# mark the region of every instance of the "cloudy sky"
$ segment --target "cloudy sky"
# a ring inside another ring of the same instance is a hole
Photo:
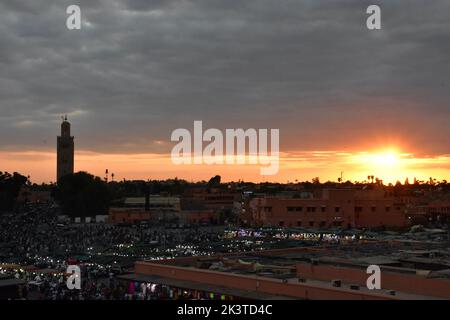
[[[101,174],[107,167],[121,178],[160,178],[177,176],[196,180],[218,172],[227,180],[243,178],[252,179],[254,172],[241,168],[199,168],[171,166],[168,155],[174,144],[170,140],[171,132],[178,127],[192,129],[194,120],[202,120],[205,128],[279,128],[283,163],[278,180],[308,179],[317,176],[332,180],[342,171],[349,172],[349,178],[364,178],[373,168],[360,167],[355,158],[361,153],[396,149],[399,158],[409,163],[398,178],[408,175],[449,177],[450,137],[450,2],[446,0],[429,1],[425,6],[423,0],[394,1],[258,0],[233,1],[225,0],[1,0],[0,5],[0,170],[19,170],[32,176],[37,181],[52,181],[55,174],[54,154],[61,114],[68,114],[76,140],[76,169]],[[381,6],[382,30],[370,31],[366,28],[366,8],[373,3]],[[72,4],[80,5],[82,13],[82,30],[68,30],[66,8]]]

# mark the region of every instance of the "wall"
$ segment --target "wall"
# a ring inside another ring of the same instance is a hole
[[[389,272],[382,269],[381,276],[381,283],[382,289],[387,289],[424,295],[445,298],[450,298],[450,281],[446,279],[429,279],[414,275]],[[363,269],[344,267],[339,267],[327,265],[314,265],[305,263],[297,265],[297,276],[303,278],[329,281],[339,279],[344,282],[366,286],[366,282],[369,275]]]
[[[280,226],[289,227],[320,228],[339,227],[346,228],[349,226],[359,228],[369,228],[386,226],[391,227],[403,227],[408,225],[408,220],[406,216],[406,206],[399,199],[393,198],[386,198],[382,192],[354,190],[324,190],[321,198],[311,199],[277,198],[255,198],[250,201],[249,208],[252,212],[252,216],[253,224],[257,226]]]
[[[300,299],[352,299],[356,300],[379,299],[397,299],[393,296],[383,295],[332,287],[323,287],[311,284],[293,283],[283,283],[281,280],[251,276],[247,276],[228,273],[190,268],[185,268],[167,265],[145,262],[136,262],[135,267],[135,273],[146,275],[155,275],[173,279],[192,281],[207,284],[249,291],[256,291],[279,296],[288,296]]]

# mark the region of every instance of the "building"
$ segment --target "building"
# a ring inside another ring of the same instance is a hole
[[[215,211],[211,209],[202,209],[182,210],[180,206],[180,197],[153,195],[149,195],[147,203],[147,197],[136,197],[126,198],[121,206],[112,207],[109,211],[109,222],[116,224],[133,224],[142,222],[159,223],[174,223],[186,225],[187,224],[217,224],[219,220],[219,214]]]
[[[221,224],[226,223],[233,219],[235,215],[241,212],[242,202],[241,204],[242,194],[231,190],[222,190],[218,188],[190,188],[185,191],[181,198],[181,208],[185,215],[186,219],[192,223],[206,224],[204,223]]]
[[[74,138],[71,134],[71,126],[67,119],[66,115],[61,125],[61,135],[57,137],[57,182],[64,176],[74,173]]]
[[[167,196],[153,195],[148,195],[148,206],[149,210],[168,211],[172,212],[180,210],[180,198],[178,197]],[[128,197],[123,201],[123,206],[127,208],[135,208],[135,209],[139,208],[144,209],[147,201],[145,197]]]
[[[186,257],[169,260],[136,262],[134,273],[120,276],[122,280],[131,283],[145,283],[159,299],[209,299],[228,300],[251,299],[298,299],[317,300],[328,299],[351,300],[404,300],[427,299],[450,299],[449,249],[444,245],[434,248],[428,243],[415,243],[396,241],[369,241],[337,246],[301,247],[258,251],[245,253],[233,253],[204,257]],[[367,288],[366,283],[369,276],[366,269],[371,265],[378,265],[381,271],[381,288],[373,290]]]
[[[310,228],[331,228],[335,227],[350,228],[406,227],[409,223],[407,216],[407,204],[403,199],[388,195],[381,189],[366,190],[354,189],[324,189],[321,196],[317,197],[296,198],[270,197],[256,197],[251,200],[248,206],[252,214],[252,225],[259,226],[303,227]]]
[[[110,208],[108,219],[109,222],[115,224],[134,224],[142,222],[159,223],[173,223],[185,225],[202,225],[217,224],[219,220],[219,214],[211,210],[192,210],[170,211],[161,211],[153,210],[145,211],[145,209],[135,208],[120,208],[116,207],[114,208]]]
[[[156,195],[148,195],[148,197],[132,197],[126,198],[121,205],[110,208],[109,213],[109,222],[116,224],[124,223],[129,224],[137,223],[142,221],[159,220],[156,216],[170,220],[176,213],[180,211],[180,201],[178,197],[168,197]]]
[[[27,186],[22,186],[19,192],[19,194],[16,201],[19,203],[43,203],[51,201],[51,191],[46,191],[44,190],[40,191],[36,190],[32,190]]]
[[[115,224],[134,224],[143,221],[148,221],[151,219],[151,215],[150,211],[145,211],[144,209],[136,208],[131,208],[113,207],[109,209],[108,222]]]
[[[418,205],[414,207],[414,211],[409,215],[411,220],[418,224],[426,224],[431,223],[441,225],[450,223],[450,199],[445,198],[443,199],[438,199],[432,200],[425,204]]]
[[[190,210],[195,209],[207,209],[217,211],[231,211],[234,209],[236,201],[240,201],[241,195],[240,193],[229,191],[224,191],[219,189],[213,188],[191,188],[186,190],[181,199],[181,205],[182,209]]]

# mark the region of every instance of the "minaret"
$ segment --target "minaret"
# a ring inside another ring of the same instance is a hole
[[[70,124],[67,120],[67,114],[63,119],[61,126],[61,136],[57,136],[57,181],[59,181],[63,176],[74,173],[74,137],[70,135]]]

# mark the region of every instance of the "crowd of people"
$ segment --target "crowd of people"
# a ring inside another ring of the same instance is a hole
[[[35,205],[24,205],[13,212],[0,215],[0,263],[13,265],[18,267],[3,268],[0,264],[0,273],[23,281],[21,297],[25,299],[73,299],[77,300],[114,299],[150,299],[154,296],[147,291],[138,287],[132,288],[127,284],[118,280],[117,275],[127,271],[138,260],[168,259],[182,256],[201,255],[209,255],[220,252],[255,250],[272,241],[281,241],[272,235],[267,240],[258,237],[257,241],[248,241],[251,236],[239,237],[240,233],[230,237],[230,231],[222,227],[214,226],[207,226],[175,229],[151,225],[137,225],[122,226],[106,223],[77,223],[61,222],[58,218],[59,209],[51,203]],[[72,264],[82,265],[82,290],[69,290],[66,285],[67,267]]]
[[[117,280],[111,272],[108,277],[99,278],[96,273],[92,272],[94,270],[84,270],[82,274],[82,282],[80,290],[72,290],[67,287],[67,276],[62,269],[55,269],[55,273],[41,274],[38,272],[19,270],[0,270],[0,275],[7,276],[23,281],[23,285],[19,287],[19,292],[13,299],[40,300],[139,300],[150,299],[155,297],[150,295],[150,290],[147,295],[145,290],[140,289],[140,284],[130,283],[123,281]]]
[[[114,267],[112,260],[116,263],[121,256],[126,256],[131,267],[136,260],[203,254],[196,249],[203,245],[224,241],[224,230],[220,227],[203,227],[184,229],[171,229],[159,226],[146,226],[142,225],[120,226],[104,223],[79,224],[75,223],[61,223],[58,219],[58,208],[51,204],[41,204],[37,205],[26,205],[18,208],[13,212],[0,214],[0,267],[0,274],[21,280],[25,283],[21,288],[20,298],[29,299],[84,300],[109,299],[148,299],[149,295],[142,296],[141,290],[133,290],[116,278],[119,269]],[[82,290],[69,290],[66,284],[67,274],[64,273],[71,262],[82,265],[83,278]],[[1,267],[11,263],[20,267],[7,269]],[[21,267],[33,265],[34,270],[27,270]],[[38,270],[50,271],[44,273]]]
[[[57,209],[50,204],[22,207],[13,213],[0,215],[0,259],[16,263],[26,263],[35,257],[58,257],[67,258],[73,255],[82,255],[108,251],[123,246],[147,246],[157,248],[176,248],[179,244],[194,246],[207,242],[221,241],[223,237],[223,229],[215,227],[203,227],[187,229],[167,229],[163,227],[141,226],[118,226],[105,223],[79,224],[63,224],[58,222]]]

